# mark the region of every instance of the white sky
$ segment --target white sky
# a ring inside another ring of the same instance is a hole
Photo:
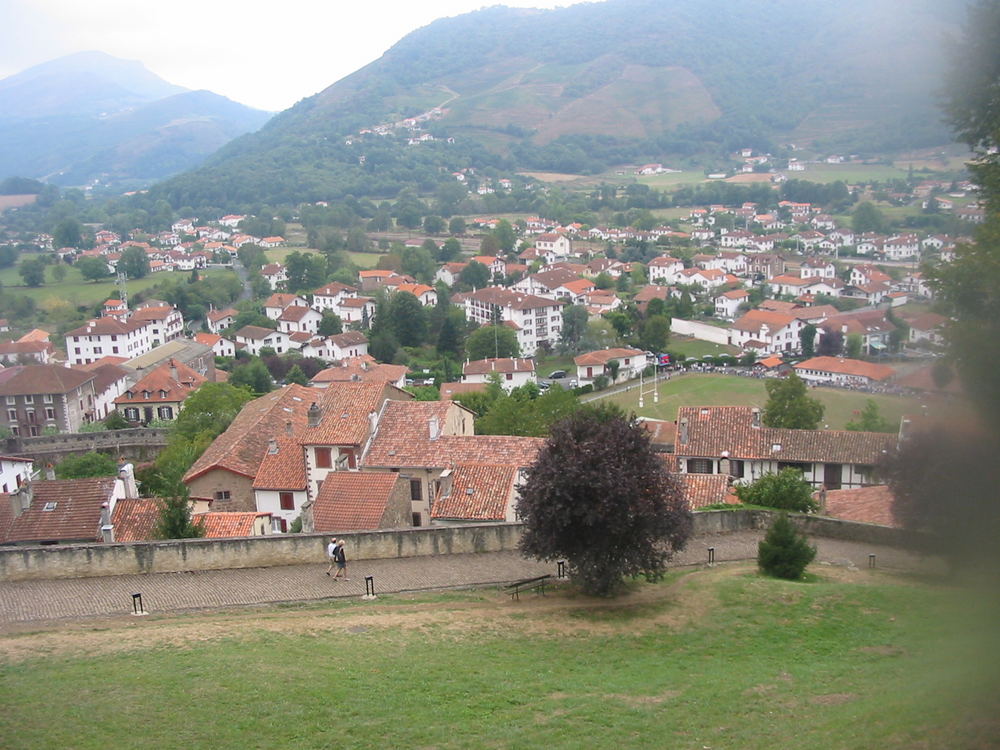
[[[120,58],[142,61],[148,69],[172,83],[191,89],[206,89],[256,108],[279,111],[317,92],[376,59],[406,34],[441,17],[458,15],[487,5],[502,4],[521,7],[552,7],[572,5],[578,0],[379,0],[0,0],[0,79],[37,64],[77,51],[98,50]]]

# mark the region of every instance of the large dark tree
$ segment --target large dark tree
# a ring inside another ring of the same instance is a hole
[[[821,402],[807,395],[807,387],[804,381],[793,373],[786,378],[770,380],[765,384],[769,397],[763,413],[763,422],[767,427],[798,429],[817,429],[825,409]]]
[[[520,548],[525,555],[548,561],[565,558],[569,562],[571,576],[587,593],[608,596],[619,587],[624,577],[643,575],[653,581],[662,575],[673,552],[683,548],[692,530],[692,518],[678,483],[668,472],[661,457],[652,450],[648,435],[634,419],[595,410],[582,410],[553,426],[551,435],[528,472],[516,510],[525,524]]]
[[[1000,446],[995,438],[978,430],[937,428],[908,435],[879,468],[879,475],[888,483],[893,495],[892,514],[897,523],[920,534],[919,538],[932,550],[944,554],[959,564],[972,562],[980,556],[996,560],[998,552],[997,538],[1000,534],[1000,511],[996,499],[996,489],[1000,484],[1000,464],[996,460]]]
[[[142,278],[148,274],[150,270],[150,266],[148,257],[146,253],[142,248],[136,247],[130,247],[123,251],[117,265],[117,271],[125,273],[128,279],[135,279]]]
[[[987,413],[994,430],[1000,430],[1000,384],[996,364],[1000,359],[1000,83],[1000,5],[993,0],[980,0],[970,7],[962,41],[953,46],[952,60],[944,93],[946,114],[957,136],[972,148],[975,158],[969,166],[985,205],[986,218],[977,230],[973,244],[959,246],[954,262],[926,269],[943,308],[956,319],[947,329],[948,342],[955,366],[967,391]]]
[[[494,358],[516,357],[520,356],[520,350],[515,331],[504,325],[496,325],[494,326],[483,326],[470,333],[466,340],[466,355],[469,360],[476,360]]]

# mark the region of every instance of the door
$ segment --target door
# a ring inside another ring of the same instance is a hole
[[[824,464],[824,486],[828,489],[833,490],[840,489],[842,485],[842,464],[828,464]]]

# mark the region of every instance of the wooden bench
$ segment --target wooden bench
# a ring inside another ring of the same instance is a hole
[[[552,577],[550,574],[522,580],[514,582],[505,586],[505,590],[509,592],[512,598],[519,600],[519,595],[521,592],[534,590],[544,595],[544,587],[549,582]]]

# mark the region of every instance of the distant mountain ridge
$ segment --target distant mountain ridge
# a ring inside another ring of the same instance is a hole
[[[154,181],[191,168],[233,138],[259,128],[271,116],[207,91],[191,91],[164,81],[136,61],[126,61],[98,52],[81,52],[35,66],[0,81],[0,177],[15,175],[38,178],[65,185],[79,185],[95,182],[128,185]]]
[[[440,175],[466,166],[596,173],[614,164],[724,154],[742,146],[768,150],[783,142],[813,143],[832,151],[875,153],[949,142],[933,97],[943,61],[942,36],[961,22],[965,0],[911,0],[903,7],[895,0],[732,0],[710,6],[701,0],[609,0],[544,11],[494,7],[435,22],[408,35],[376,61],[277,116],[260,132],[235,140],[193,173],[178,176],[162,187],[175,204],[318,201],[347,195],[391,198],[401,187],[433,185]],[[437,140],[410,147],[406,137],[373,142],[356,138],[362,131],[436,109],[444,110],[420,128]]]

